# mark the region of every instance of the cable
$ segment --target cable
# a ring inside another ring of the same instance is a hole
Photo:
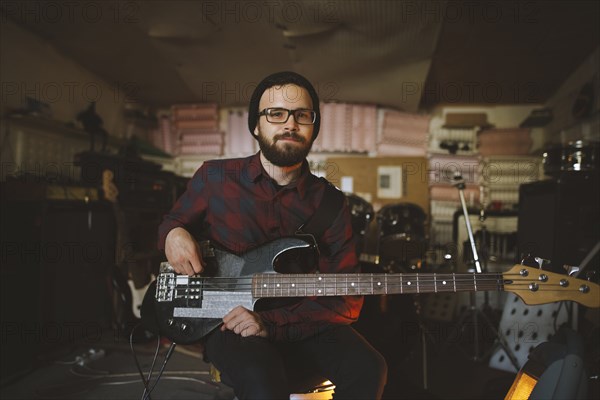
[[[157,346],[153,357],[152,366],[151,364],[149,375],[147,379],[145,378],[134,348],[133,345],[133,336],[136,329],[141,326],[142,322],[136,324],[132,330],[130,334],[129,342],[131,351],[135,362],[136,367],[142,380],[144,387],[144,395],[148,389],[149,379],[150,381],[151,376],[158,354],[160,347],[160,336],[157,336]]]
[[[144,391],[142,395],[142,400],[151,400],[150,395],[158,383],[166,367],[168,361],[172,355],[176,346],[176,342],[172,342],[166,354],[162,365],[158,375],[150,390],[148,386],[150,384],[155,364],[158,357],[158,353],[160,348],[160,336],[157,336],[157,346],[147,378],[145,378],[135,351],[133,344],[133,335],[135,331],[142,323],[138,323],[132,330],[130,334],[130,346],[135,363],[144,386]]]
[[[165,376],[161,379],[166,380],[175,380],[195,382],[200,383],[206,385],[210,385],[211,383],[212,382],[207,382],[203,380],[194,378],[187,377],[171,376]],[[109,386],[112,385],[119,385],[139,383],[138,380],[129,380],[131,381],[115,382],[110,382],[100,383],[99,385]],[[214,386],[218,387],[219,386],[215,384]]]
[[[163,373],[165,368],[168,361],[172,355],[176,346],[176,342],[172,342],[168,350],[158,375],[154,383],[148,392],[144,398],[143,396],[143,400],[150,400],[150,395],[158,383]],[[144,393],[146,393],[146,389],[145,388]]]

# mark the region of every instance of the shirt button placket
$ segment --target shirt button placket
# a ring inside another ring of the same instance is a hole
[[[280,211],[281,203],[280,199],[279,194],[274,194],[276,195],[272,198],[271,205],[271,217],[269,220],[269,227],[270,233],[274,239],[279,236],[280,220]]]

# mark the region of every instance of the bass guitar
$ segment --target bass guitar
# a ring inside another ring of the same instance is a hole
[[[196,276],[178,275],[168,263],[162,263],[158,277],[151,285],[146,293],[142,306],[142,318],[148,327],[177,343],[186,344],[198,341],[222,323],[222,319],[230,310],[239,305],[251,310],[255,309],[257,300],[271,298],[292,298],[312,296],[376,295],[482,291],[506,291],[516,293],[526,304],[533,305],[562,301],[574,301],[588,307],[600,307],[600,293],[598,284],[517,264],[504,273],[342,273],[330,274],[308,273],[279,274],[290,261],[313,257],[316,246],[299,237],[285,237],[256,248],[241,255],[237,255],[212,247],[204,243],[202,252],[212,276]]]

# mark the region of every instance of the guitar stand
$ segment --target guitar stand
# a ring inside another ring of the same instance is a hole
[[[462,327],[469,316],[472,316],[473,328],[473,355],[472,360],[476,362],[483,361],[490,353],[481,355],[480,347],[479,328],[480,321],[486,324],[485,325],[493,334],[495,338],[495,343],[499,344],[504,350],[507,356],[516,369],[520,369],[518,361],[499,331],[495,327],[486,314],[478,307],[475,292],[470,292],[470,297],[469,308],[462,313],[456,325],[458,327]],[[453,185],[459,190],[459,196],[465,220],[466,227],[473,257],[473,262],[476,273],[482,273],[485,268],[482,268],[479,258],[466,204],[464,193],[465,184],[464,180],[460,174],[456,173],[453,179]],[[482,211],[480,219],[483,223],[484,216]],[[483,240],[485,240],[485,232],[483,232]]]

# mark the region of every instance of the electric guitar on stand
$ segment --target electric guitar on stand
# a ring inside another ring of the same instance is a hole
[[[502,273],[353,273],[328,274],[308,273],[282,273],[291,260],[302,260],[313,259],[317,246],[302,235],[275,240],[240,255],[235,255],[219,249],[206,242],[201,243],[202,256],[207,263],[206,272],[212,276],[196,276],[178,275],[168,263],[162,262],[158,279],[152,283],[145,296],[142,308],[142,319],[149,330],[153,329],[177,343],[188,344],[199,340],[221,324],[223,316],[239,304],[250,310],[264,307],[263,300],[278,298],[292,298],[322,296],[405,294],[474,291],[507,291],[515,293],[527,304],[532,305],[563,301],[574,301],[588,307],[600,308],[600,293],[598,284],[522,265],[515,265],[509,271]]]
[[[128,271],[123,271],[123,266],[116,265],[112,274],[112,285],[114,290],[118,292],[121,302],[125,304],[126,310],[121,310],[121,314],[126,314],[127,316],[119,316],[121,320],[125,319],[134,322],[141,319],[141,307],[144,296],[155,276],[151,275],[150,282],[141,288],[136,288],[135,284]],[[127,252],[130,246],[126,244],[127,231],[129,228],[125,217],[118,202],[119,191],[114,182],[114,175],[111,170],[105,169],[102,174],[102,189],[105,199],[112,204],[118,229],[117,248],[117,257],[121,262],[117,261],[118,265],[134,259],[134,254],[127,254],[121,255],[120,252]]]

